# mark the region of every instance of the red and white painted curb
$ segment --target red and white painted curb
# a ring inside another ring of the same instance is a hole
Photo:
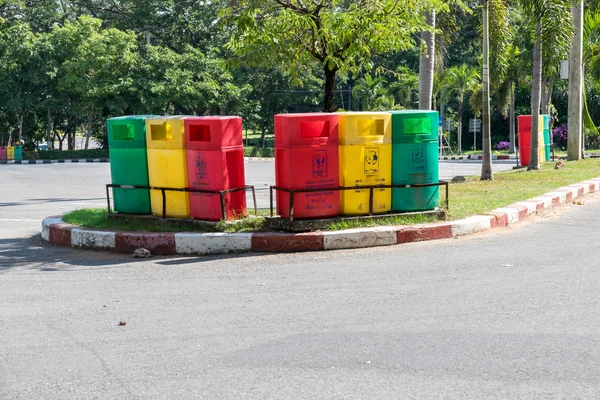
[[[363,228],[346,230],[304,233],[164,233],[118,232],[91,230],[64,223],[60,216],[47,217],[42,223],[42,238],[56,245],[88,249],[112,250],[119,252],[130,253],[139,248],[145,248],[158,255],[199,255],[256,252],[294,252],[360,248],[393,245],[412,242],[458,237],[501,227],[506,227],[524,220],[530,215],[570,202],[589,193],[600,191],[600,177],[563,187],[537,197],[493,210],[485,215],[475,215],[462,220],[404,226]]]

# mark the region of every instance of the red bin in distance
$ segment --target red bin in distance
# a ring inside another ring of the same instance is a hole
[[[0,147],[0,160],[7,160],[7,151],[6,147]]]
[[[531,115],[523,115],[518,117],[518,136],[519,152],[520,164],[523,166],[528,166],[530,159],[531,125]]]
[[[335,188],[339,187],[339,159],[337,118],[336,114],[318,113],[312,114],[283,114],[275,116],[275,152],[276,186],[288,189],[302,189]],[[325,218],[338,215],[340,211],[340,193],[336,190],[323,192],[300,193],[294,194],[294,218]],[[277,212],[282,218],[290,218],[290,194],[279,190],[276,192]]]
[[[193,189],[213,190],[217,191],[245,187],[244,152],[242,144],[242,121],[240,117],[191,117],[184,120],[186,147],[186,157],[188,176],[188,188]],[[200,193],[189,193],[191,217],[201,220],[218,221],[222,219],[238,218],[247,215],[246,196],[245,190],[224,194],[225,210],[225,216],[223,213],[219,194]],[[239,143],[239,145],[221,146],[225,144]]]

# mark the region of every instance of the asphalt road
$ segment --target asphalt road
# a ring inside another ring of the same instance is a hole
[[[600,394],[600,314],[600,272],[595,255],[600,209],[597,199],[587,197],[585,206],[575,206],[495,232],[462,238],[369,249],[283,255],[248,254],[231,257],[156,258],[137,261],[126,255],[58,248],[39,241],[37,218],[82,204],[102,203],[103,190],[87,188],[93,179],[106,179],[95,165],[63,165],[53,170],[10,167],[0,169],[0,354],[0,399],[131,398],[292,398],[296,399],[331,398],[597,398]],[[69,180],[59,180],[51,171],[61,171]]]

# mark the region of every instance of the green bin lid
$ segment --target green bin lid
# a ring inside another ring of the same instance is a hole
[[[111,118],[107,120],[107,127],[109,148],[146,148],[146,127],[145,122],[147,118],[157,117],[153,115],[137,115],[135,116],[126,116]]]
[[[438,140],[438,131],[439,115],[437,111],[419,110],[404,110],[400,111],[395,111],[391,112],[392,116],[392,142],[397,143],[411,143]]]

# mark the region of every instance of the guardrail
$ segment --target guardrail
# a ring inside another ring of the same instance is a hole
[[[385,215],[383,214],[373,214],[373,190],[375,189],[414,188],[440,186],[445,186],[445,196],[446,210],[449,210],[449,188],[448,190],[449,182],[447,181],[440,181],[435,183],[419,184],[391,185],[358,186],[348,187],[315,188],[309,189],[289,189],[276,186],[270,186],[270,216],[273,217],[273,210],[274,206],[273,195],[275,189],[290,194],[289,207],[289,221],[293,222],[294,218],[294,198],[296,193],[305,193],[322,192],[335,191],[356,190],[369,189],[369,215]]]
[[[255,216],[259,215],[257,211],[256,193],[254,185],[246,185],[242,187],[224,190],[212,190],[183,188],[175,188],[148,186],[132,185],[106,184],[106,190],[108,210],[108,215],[112,214],[111,210],[110,195],[110,188],[133,189],[156,190],[160,190],[162,194],[162,218],[166,218],[166,192],[169,191],[178,192],[199,193],[219,195],[222,215],[223,220],[226,216],[225,195],[229,193],[240,191],[245,191],[249,189],[252,191],[254,210]]]

